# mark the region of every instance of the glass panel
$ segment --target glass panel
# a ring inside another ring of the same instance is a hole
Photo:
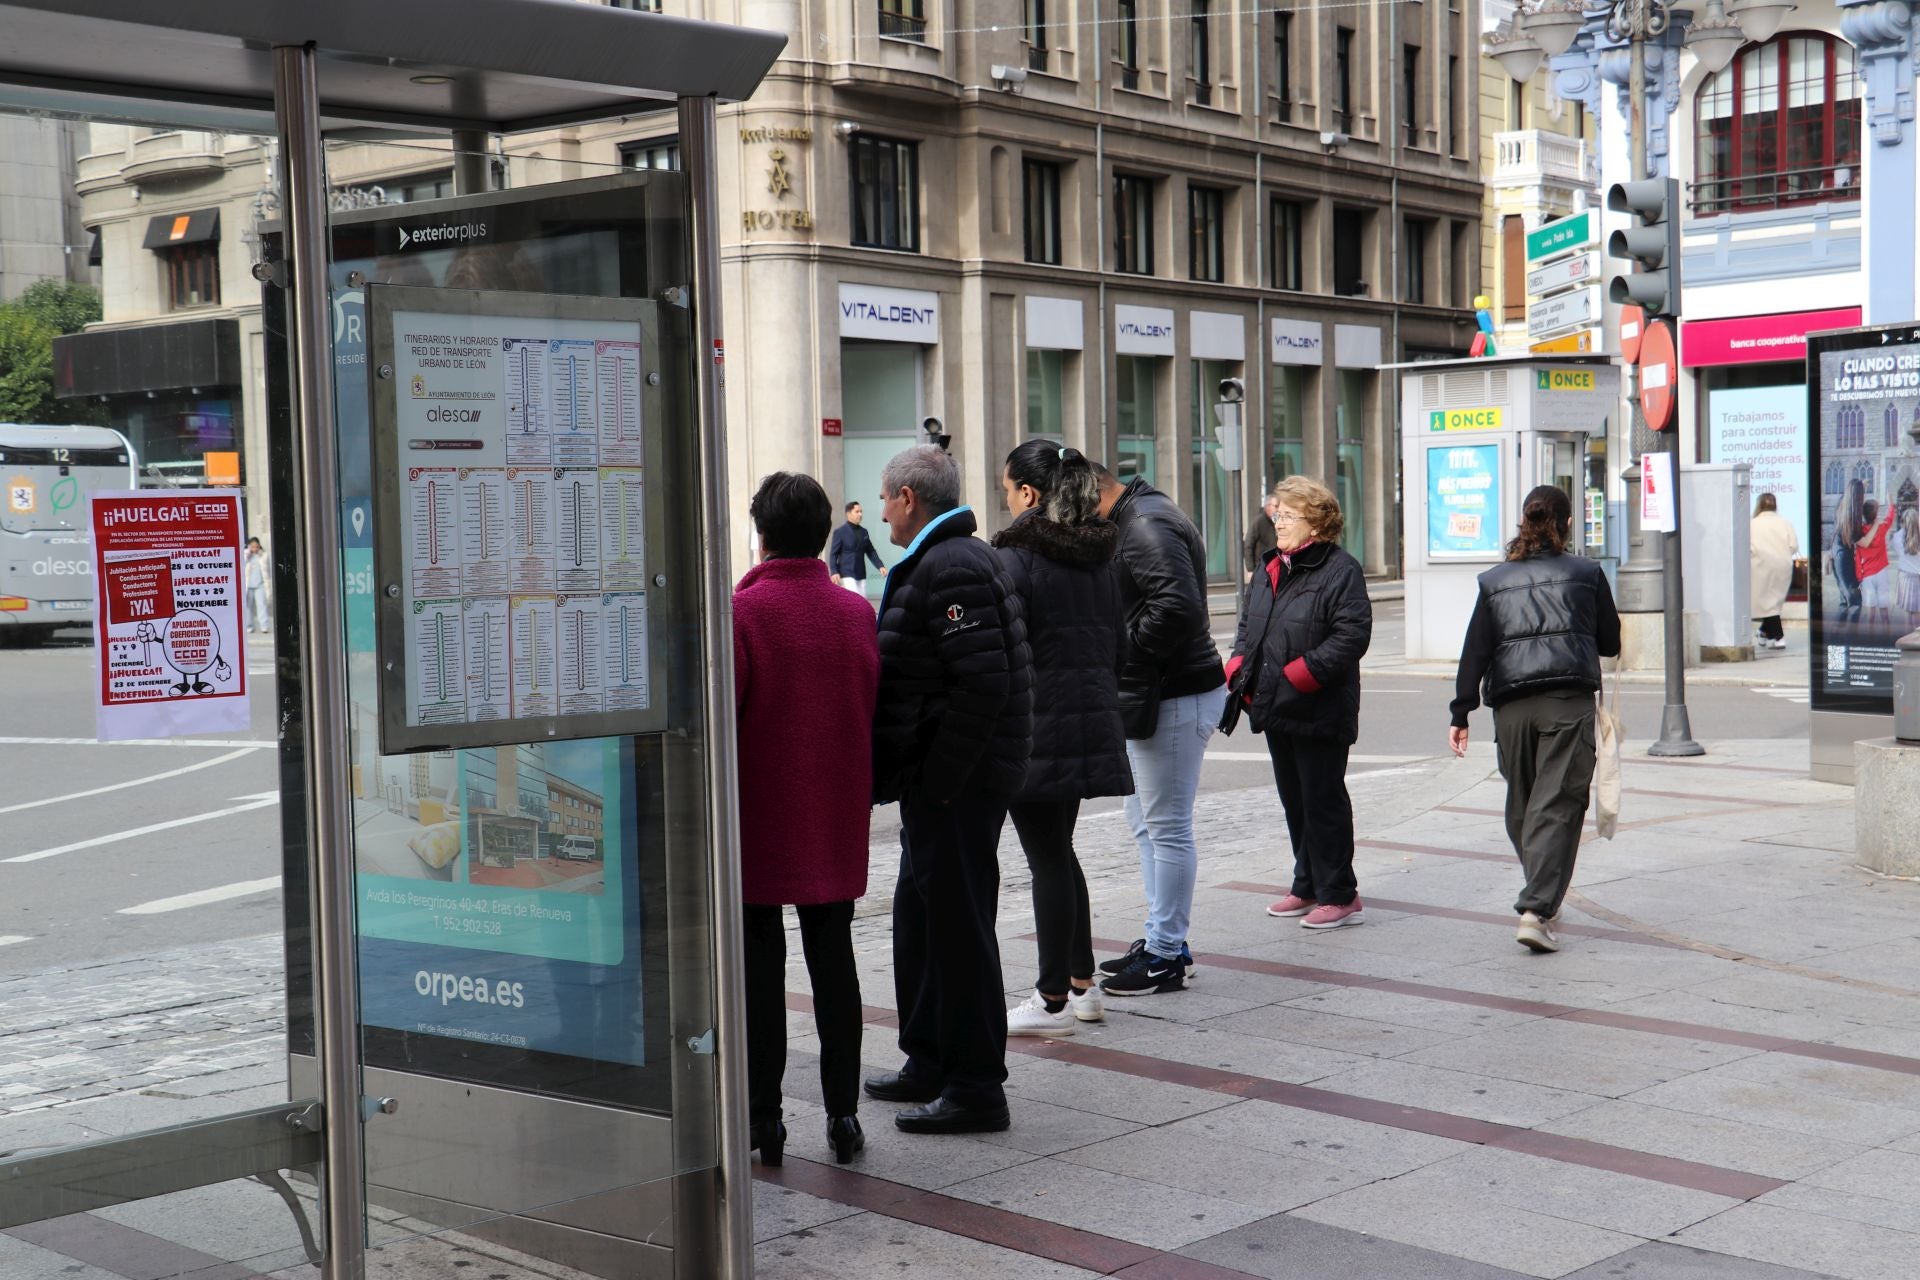
[[[1288,476],[1303,473],[1305,469],[1304,444],[1304,388],[1307,377],[1306,370],[1293,366],[1273,365],[1270,386],[1269,409],[1270,452],[1267,479],[1269,488]]]
[[[1156,479],[1157,394],[1156,372],[1159,362],[1155,357],[1117,357],[1116,410],[1117,452],[1113,466],[1115,475],[1124,481],[1140,475],[1153,484]]]
[[[1207,571],[1210,579],[1228,574],[1230,545],[1226,474],[1217,461],[1219,445],[1214,433],[1216,421],[1213,414],[1214,390],[1222,379],[1233,375],[1233,366],[1225,361],[1197,360],[1192,362],[1194,376],[1191,423],[1191,495],[1185,509],[1199,527],[1207,549]]]
[[[916,429],[921,417],[921,349],[907,344],[846,342],[841,345],[842,408],[844,417],[842,500],[860,500],[871,542],[885,564],[892,566],[905,552],[889,540],[887,527],[880,520],[881,469],[899,451],[920,442]],[[865,578],[866,593],[877,599],[885,580],[875,572]]]
[[[1060,351],[1028,349],[1027,354],[1027,431],[1029,435],[1046,436],[1057,440],[1064,439],[1064,404],[1066,353]]]
[[[1366,467],[1365,437],[1367,428],[1366,405],[1368,387],[1373,374],[1342,369],[1339,374],[1339,391],[1336,407],[1336,497],[1341,506],[1345,522],[1342,546],[1366,565],[1366,515],[1364,502]]]

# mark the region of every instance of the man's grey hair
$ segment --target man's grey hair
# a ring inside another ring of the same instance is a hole
[[[895,455],[884,467],[881,480],[883,494],[890,497],[903,488],[910,488],[919,502],[935,515],[959,506],[961,477],[957,463],[945,450],[933,445],[921,445],[909,448]]]

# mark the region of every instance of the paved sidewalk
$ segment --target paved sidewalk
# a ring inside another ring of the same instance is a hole
[[[766,1280],[1125,1276],[1137,1280],[1483,1280],[1514,1275],[1739,1280],[1813,1276],[1903,1280],[1920,1272],[1920,885],[1878,878],[1851,865],[1851,791],[1804,779],[1804,741],[1713,742],[1703,761],[1652,762],[1630,745],[1621,835],[1586,847],[1561,954],[1537,958],[1511,941],[1518,873],[1500,826],[1502,792],[1487,748],[1355,777],[1366,926],[1321,935],[1263,915],[1282,878],[1280,809],[1266,789],[1204,795],[1199,808],[1203,863],[1193,936],[1201,973],[1187,993],[1109,1003],[1108,1020],[1064,1040],[1015,1040],[1010,1061],[1014,1127],[997,1136],[912,1139],[891,1129],[888,1107],[864,1107],[871,1147],[853,1166],[832,1166],[824,1143],[804,971],[792,946],[787,1166],[755,1173],[758,1274]],[[0,982],[0,1149],[72,1141],[285,1097],[277,1063],[279,944],[267,938]],[[302,1279],[290,1217],[265,1188],[239,1184],[0,1234],[0,1275],[9,1280],[98,1280],[186,1271],[239,1280],[253,1270],[217,1267],[213,1251]],[[564,1270],[457,1234],[388,1245],[373,1260],[378,1277],[573,1278]],[[855,924],[870,1026],[863,1054],[876,1068],[895,1066],[887,902],[896,855],[876,846],[873,891]],[[1137,865],[1121,819],[1102,815],[1079,835],[1104,948],[1138,933]],[[1022,857],[1008,832],[1000,928],[1013,1000],[1032,975],[1031,908]]]

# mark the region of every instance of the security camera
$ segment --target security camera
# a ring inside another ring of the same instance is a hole
[[[922,421],[921,428],[926,442],[946,451],[950,447],[951,436],[943,431],[943,424],[939,418],[929,416]]]
[[[1245,387],[1244,382],[1241,378],[1229,377],[1220,380],[1218,387],[1218,397],[1221,402],[1236,404],[1243,403],[1245,399]]]
[[[1026,81],[1029,72],[1023,67],[995,64],[990,67],[990,78],[998,85],[1009,87],[1021,85]]]
[[[1323,148],[1330,151],[1344,148],[1351,140],[1346,133],[1335,131],[1322,131],[1319,135],[1319,141]]]
[[[853,121],[839,121],[833,127],[833,132],[842,139],[850,139],[861,131],[861,125]]]

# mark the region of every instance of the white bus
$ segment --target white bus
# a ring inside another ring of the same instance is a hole
[[[92,555],[88,497],[95,492],[137,488],[137,464],[131,444],[122,434],[105,426],[0,424],[0,645],[44,642],[57,627],[91,625],[93,618]]]

